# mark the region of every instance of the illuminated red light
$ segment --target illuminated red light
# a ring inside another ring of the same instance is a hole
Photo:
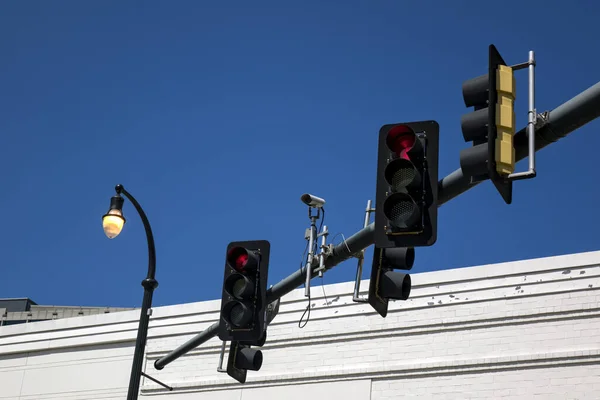
[[[416,140],[416,136],[414,132],[407,126],[403,125],[399,125],[394,127],[389,131],[387,136],[386,143],[388,147],[392,151],[399,157],[407,160],[411,160],[410,159],[407,153],[414,147]]]
[[[231,266],[240,272],[244,271],[244,270],[248,263],[249,256],[245,248],[239,247],[233,247],[229,252],[228,260]]]
[[[241,254],[235,258],[235,268],[239,270],[243,269],[246,264],[248,260],[248,255],[246,254]]]

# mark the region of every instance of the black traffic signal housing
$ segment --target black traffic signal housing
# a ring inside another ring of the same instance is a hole
[[[490,179],[506,203],[511,205],[512,199],[512,181],[506,177],[514,171],[515,159],[515,153],[512,138],[514,131],[514,81],[512,69],[508,67],[494,45],[489,45],[489,62],[487,74],[465,81],[462,86],[463,97],[466,107],[474,107],[474,111],[461,117],[461,128],[465,142],[472,142],[474,146],[462,150],[460,154],[460,163],[463,173],[474,182]],[[507,83],[510,88],[503,88]]]
[[[245,383],[247,374],[247,370],[259,371],[263,361],[263,356],[261,351],[257,349],[252,349],[249,344],[232,340],[230,347],[227,366],[227,374],[241,383]]]
[[[373,260],[369,285],[368,302],[384,319],[387,315],[389,299],[402,300],[408,300],[411,289],[411,279],[409,274],[394,271],[394,269],[409,270],[413,267],[415,253],[414,248],[384,248],[374,247]]]
[[[263,359],[262,351],[257,349],[250,349],[251,345],[262,347],[266,341],[267,332],[265,331],[260,340],[251,344],[246,342],[235,341],[231,342],[226,373],[241,383],[245,383],[248,370],[259,371],[262,365]],[[280,299],[276,299],[267,308],[267,326],[273,320],[279,311]]]
[[[270,243],[264,239],[256,241],[249,241],[231,242],[227,247],[222,294],[220,318],[218,336],[222,341],[240,341],[252,345],[262,345],[266,334],[267,320],[266,314],[267,310],[266,296],[270,247]]]
[[[439,135],[439,124],[435,121],[423,121],[419,122],[400,123],[384,125],[379,132],[376,187],[375,236],[374,240],[375,246],[382,248],[428,246],[433,245],[437,238],[437,218]]]

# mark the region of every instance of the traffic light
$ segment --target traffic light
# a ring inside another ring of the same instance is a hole
[[[424,121],[420,122],[401,123],[384,125],[379,133],[376,190],[375,232],[374,242],[376,246],[381,248],[427,246],[433,245],[437,238],[437,218],[439,131],[439,124],[435,121]]]
[[[255,349],[251,349],[249,345],[234,341],[230,345],[227,368],[227,374],[241,383],[246,382],[247,370],[259,371],[263,361],[262,351]]]
[[[227,247],[222,296],[220,319],[218,335],[221,340],[228,341],[241,341],[245,343],[254,345],[263,342],[267,324],[266,314],[267,310],[266,295],[270,249],[270,245],[268,241],[252,241],[232,242]]]
[[[512,201],[512,181],[507,178],[514,171],[515,161],[515,153],[513,141],[515,130],[515,121],[514,104],[516,89],[513,69],[506,64],[494,45],[489,45],[489,66],[487,74],[465,81],[462,86],[463,96],[466,107],[474,107],[474,111],[461,117],[461,127],[465,142],[473,142],[473,146],[460,152],[460,163],[463,173],[470,178],[472,182],[480,181],[489,178],[494,184],[504,201],[509,205]]]
[[[415,253],[414,248],[384,248],[374,247],[373,262],[369,286],[368,302],[381,316],[385,318],[387,314],[389,299],[404,300],[408,300],[411,290],[411,279],[409,274],[394,271],[394,269],[409,270],[413,267]]]

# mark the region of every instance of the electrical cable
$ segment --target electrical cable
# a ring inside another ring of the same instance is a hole
[[[333,243],[338,235],[341,235],[342,237],[342,244],[343,242],[346,246],[346,248],[351,255],[352,253],[352,252],[349,247],[346,240],[345,236],[340,232],[333,236],[333,237],[331,242]],[[339,246],[339,243],[338,244]]]
[[[308,304],[300,319],[298,323],[298,327],[301,329],[305,327],[307,324],[310,318],[311,298],[310,292],[309,290],[308,299]],[[307,317],[305,322],[302,326],[302,319],[303,321],[305,315],[307,315]]]
[[[326,303],[327,307],[328,306],[330,305],[328,301],[327,296],[325,292],[324,285],[324,275],[321,276],[322,289],[323,293]]]
[[[309,242],[307,239],[305,248],[301,257],[300,266],[300,271],[302,270],[302,266],[309,246]],[[299,321],[298,325],[301,329],[305,326],[308,321],[308,318],[305,324],[301,326],[302,318],[303,320],[305,313],[306,315],[307,310],[309,311],[309,315],[310,317],[310,312],[309,308],[307,308],[302,315]],[[310,305],[310,292],[309,294],[309,307]]]
[[[310,319],[311,299],[311,294],[309,289],[308,294],[308,302],[307,306],[300,319],[297,326],[301,329],[305,327]],[[324,207],[321,207],[322,213],[323,213],[320,225],[317,231],[317,235],[321,233],[324,225],[325,217],[325,211]],[[318,249],[318,240],[316,237],[313,245],[313,249],[311,249],[312,253],[316,256]],[[307,245],[304,253],[301,259],[303,260],[306,253],[306,248],[307,250],[309,244],[307,240]],[[302,324],[303,319],[306,314],[306,321]],[[302,260],[300,265],[300,269],[302,268]],[[324,293],[324,286],[323,291]]]
[[[298,327],[301,329],[305,327],[309,321],[310,317],[311,307],[311,294],[309,289],[308,294],[308,302],[307,306],[300,319],[298,323]],[[315,253],[316,255],[317,244],[317,240],[315,240],[312,251],[314,255]],[[302,319],[303,321],[305,314],[306,316],[306,320],[303,325],[302,323]],[[308,246],[308,241],[307,244]]]
[[[323,214],[320,225],[319,229],[317,233],[322,233],[322,229],[324,225],[325,217],[325,209],[326,208],[322,207],[321,208]]]

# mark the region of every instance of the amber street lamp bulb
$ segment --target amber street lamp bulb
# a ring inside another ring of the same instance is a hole
[[[124,200],[121,196],[117,195],[111,198],[110,208],[107,213],[103,216],[102,221],[103,229],[106,236],[110,239],[112,239],[119,235],[126,221],[124,217],[122,212],[122,208]]]

